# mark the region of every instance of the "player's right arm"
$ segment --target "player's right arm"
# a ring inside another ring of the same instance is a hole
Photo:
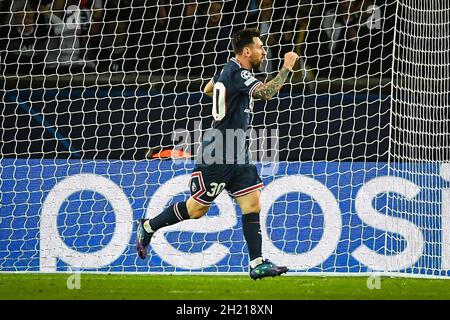
[[[272,98],[281,88],[285,82],[289,74],[296,62],[299,57],[295,52],[289,52],[285,54],[283,67],[280,70],[277,76],[271,80],[266,83],[262,83],[258,85],[255,89],[253,93],[253,98],[268,100]]]

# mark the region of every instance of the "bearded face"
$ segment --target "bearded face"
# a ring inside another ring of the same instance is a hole
[[[264,60],[265,56],[266,56],[266,52],[263,46],[263,44],[260,38],[256,37],[255,36],[253,45],[250,47],[251,51],[251,53],[249,61],[253,69],[258,69]]]

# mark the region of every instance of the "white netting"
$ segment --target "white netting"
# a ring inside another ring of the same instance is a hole
[[[253,154],[266,187],[262,195],[262,228],[266,256],[279,263],[287,264],[292,271],[356,273],[378,270],[447,275],[447,222],[444,215],[446,167],[439,162],[448,161],[449,49],[449,5],[444,1],[393,0],[185,1],[103,0],[89,1],[2,0],[1,5],[1,65],[0,172],[1,178],[0,271],[67,270],[67,266],[102,271],[159,271],[246,272],[248,260],[237,206],[223,193],[205,218],[186,222],[160,233],[153,244],[152,259],[140,261],[134,251],[133,219],[154,215],[168,204],[188,198],[187,182],[194,164],[190,159],[160,160],[157,152],[175,149],[195,154],[201,132],[212,126],[211,98],[202,94],[202,88],[233,55],[230,42],[234,32],[245,27],[259,27],[268,55],[256,76],[266,82],[278,73],[284,53],[295,50],[301,58],[280,94],[268,102],[255,101],[251,119]]]
[[[415,224],[408,226],[409,244],[405,251],[410,251],[412,259],[424,252],[412,271],[437,275],[450,268],[449,242],[448,193],[449,171],[448,162],[450,158],[449,148],[450,90],[450,3],[446,1],[437,1],[425,2],[404,0],[398,2],[392,89],[392,106],[390,160],[390,175],[407,179],[410,183],[405,189],[411,193],[406,199],[394,193],[389,200],[391,205],[389,212],[394,216],[409,220]],[[405,248],[405,242],[399,247],[398,235],[389,235],[386,240],[389,254]]]

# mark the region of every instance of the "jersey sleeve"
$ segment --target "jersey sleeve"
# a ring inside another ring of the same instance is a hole
[[[233,73],[232,80],[235,86],[238,91],[249,95],[251,97],[253,93],[253,92],[258,85],[262,83],[261,81],[255,78],[249,70],[243,69],[242,68],[237,70]]]

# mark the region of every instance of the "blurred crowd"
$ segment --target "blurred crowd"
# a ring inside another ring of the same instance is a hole
[[[295,74],[298,81],[316,78],[337,78],[370,75],[380,76],[389,69],[389,58],[392,52],[389,34],[390,27],[386,22],[383,3],[377,4],[377,0],[264,0],[235,1],[188,0],[3,0],[0,4],[1,74],[33,74],[71,72],[148,72],[208,77],[213,75],[233,56],[230,40],[234,32],[245,27],[258,27],[267,50],[267,59],[257,72],[270,76],[274,75],[281,66],[284,53],[293,50],[301,56]]]

